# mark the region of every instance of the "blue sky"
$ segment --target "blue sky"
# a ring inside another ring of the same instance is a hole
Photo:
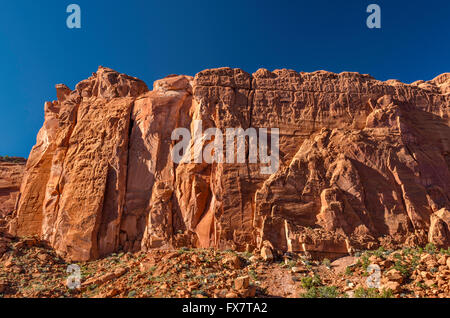
[[[251,73],[262,67],[269,69],[286,68],[302,71],[326,70],[335,72],[352,71],[370,74],[380,80],[395,79],[410,82],[420,79],[429,80],[442,73],[450,71],[450,1],[380,0],[321,0],[309,1],[221,0],[158,1],[144,0],[70,0],[18,0],[2,2],[0,13],[0,110],[0,155],[27,157],[35,141],[36,135],[43,122],[43,108],[45,100],[56,100],[54,84],[64,83],[73,89],[76,83],[88,77],[101,65],[141,78],[151,87],[154,80],[170,74],[185,74],[192,75],[206,68],[228,66],[241,68]],[[66,7],[73,2],[81,6],[82,28],[78,30],[66,28]],[[382,29],[366,28],[366,7],[373,2],[381,6]]]

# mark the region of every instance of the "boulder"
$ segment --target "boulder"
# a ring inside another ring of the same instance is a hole
[[[436,247],[441,248],[446,248],[450,247],[450,209],[442,208],[431,216],[430,223],[430,228],[428,234],[428,238],[429,242],[435,244]]]
[[[237,278],[234,283],[234,286],[236,290],[244,290],[248,288],[249,286],[250,279],[249,276],[242,276]]]
[[[274,260],[274,257],[271,248],[266,246],[263,246],[261,250],[261,257],[262,257],[264,261],[268,261],[269,262]]]

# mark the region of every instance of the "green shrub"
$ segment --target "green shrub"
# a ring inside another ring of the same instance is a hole
[[[301,297],[306,298],[337,298],[341,296],[336,286],[323,286],[319,287],[313,286],[312,288],[308,289],[306,293],[302,294]]]
[[[322,283],[320,278],[318,275],[314,275],[314,277],[306,277],[302,278],[301,282],[301,286],[305,289],[311,289],[311,288],[320,286]]]
[[[354,275],[353,274],[353,268],[349,266],[347,266],[345,271],[345,275],[350,276]]]
[[[255,270],[252,269],[248,271],[249,276],[255,281],[258,281],[258,277],[257,274]]]
[[[376,256],[378,257],[383,258],[384,258],[385,254],[386,254],[386,250],[382,246],[380,247],[375,251],[371,254]]]
[[[285,268],[292,269],[290,268],[295,267],[296,263],[297,262],[293,260],[289,260],[283,264],[282,267]]]
[[[435,254],[437,251],[437,250],[436,246],[432,243],[428,243],[425,247],[424,249],[427,253],[431,254]]]
[[[378,289],[374,288],[368,288],[366,289],[362,287],[358,287],[354,292],[354,297],[357,298],[392,298],[393,294],[391,290],[384,290],[384,289],[380,292]]]
[[[299,296],[301,297],[306,298],[337,298],[342,296],[339,291],[337,287],[333,286],[322,286],[322,281],[318,275],[314,275],[314,277],[303,277],[301,280],[301,286],[307,291]]]
[[[367,270],[367,268],[370,264],[369,257],[366,252],[365,254],[362,255],[358,261],[357,265],[362,267],[365,270]]]
[[[446,250],[442,248],[440,249],[440,253],[446,255],[450,255],[450,247]]]

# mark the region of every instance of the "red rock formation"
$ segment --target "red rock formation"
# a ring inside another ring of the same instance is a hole
[[[175,188],[176,170],[171,158],[171,135],[173,130],[178,127],[189,127],[190,120],[189,111],[192,102],[191,77],[185,76],[171,76],[154,83],[154,90],[146,93],[136,99],[132,115],[133,126],[130,134],[127,188],[126,199],[124,207],[124,214],[122,219],[120,241],[121,246],[127,250],[140,250],[142,245],[147,248],[160,247],[170,245],[173,232],[173,210],[177,207],[172,205],[172,195]]]
[[[57,90],[59,100],[51,103],[46,103],[46,113],[44,126],[39,133],[37,143],[31,152],[21,190],[21,196],[16,213],[16,219],[10,224],[11,232],[17,235],[38,235],[47,240],[62,254],[74,259],[87,260],[112,252],[118,248],[120,224],[125,200],[130,119],[134,98],[147,91],[146,85],[140,80],[100,67],[97,73],[88,79],[79,83],[74,91],[69,93],[66,87],[58,85]]]
[[[4,159],[0,157],[0,228],[2,228],[6,225],[6,221],[12,213],[14,209],[23,175],[25,168],[25,160],[21,158]]]
[[[187,245],[245,250],[266,246],[285,251],[311,251],[343,254],[355,248],[370,248],[388,239],[398,244],[423,244],[429,241],[444,247],[449,243],[450,175],[450,74],[442,74],[433,80],[404,84],[394,80],[380,82],[367,75],[347,72],[336,74],[323,71],[302,73],[286,70],[269,71],[261,69],[252,75],[238,69],[225,68],[201,71],[194,79],[187,76],[171,76],[155,82],[153,91],[148,91],[143,82],[101,67],[91,78],[78,84],[73,92],[63,85],[57,86],[58,101],[46,104],[46,120],[30,156],[14,221],[10,226],[11,232],[20,235],[41,235],[65,257],[75,260],[89,260],[120,249],[134,250]],[[194,120],[202,120],[203,128],[280,128],[280,169],[272,175],[261,174],[261,164],[173,163],[170,154],[175,142],[170,139],[174,128],[187,128],[194,135]]]

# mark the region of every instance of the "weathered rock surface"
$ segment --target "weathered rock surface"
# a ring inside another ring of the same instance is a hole
[[[4,227],[6,224],[6,219],[13,213],[20,187],[23,175],[25,168],[26,159],[18,158],[13,158],[12,160],[0,158],[0,227]]]
[[[126,250],[141,250],[141,243],[144,248],[151,248],[169,246],[173,235],[173,220],[177,204],[173,204],[176,174],[176,168],[171,158],[171,135],[173,130],[178,127],[184,127],[189,128],[190,121],[189,112],[192,101],[192,77],[184,76],[171,76],[155,82],[153,91],[147,92],[136,99],[132,115],[132,126],[129,144],[127,189],[121,226],[120,245]]]
[[[144,83],[134,78],[101,67],[92,77],[78,84],[74,92],[63,85],[57,85],[58,101],[46,103],[45,120],[29,159],[14,220],[9,230],[16,235],[37,235],[47,240],[61,255],[74,260],[89,260],[120,249],[133,251],[164,247],[183,246],[214,247],[222,249],[252,250],[267,246],[274,250],[339,254],[351,253],[355,248],[372,248],[387,240],[394,244],[424,244],[428,241],[446,247],[449,241],[450,177],[450,74],[443,74],[430,81],[405,84],[395,80],[380,82],[367,75],[345,72],[338,74],[322,71],[303,73],[287,70],[259,70],[252,75],[238,69],[225,68],[201,71],[193,78],[186,76],[171,76],[155,82],[153,90],[149,91]],[[172,163],[171,152],[176,142],[170,139],[174,128],[186,128],[194,135],[194,120],[202,120],[203,130],[215,127],[225,132],[226,128],[280,128],[280,169],[271,175],[262,174],[259,163]]]
[[[430,228],[428,235],[429,242],[434,244],[438,247],[447,248],[450,244],[450,211],[444,208],[434,213],[431,217]]]
[[[67,88],[61,85],[57,86],[59,101],[46,103],[46,113],[44,126],[39,133],[37,143],[31,152],[21,190],[21,198],[18,205],[15,219],[10,226],[12,233],[19,235],[37,235],[49,241],[56,250],[69,258],[87,260],[112,252],[118,248],[120,227],[125,198],[128,154],[128,141],[130,126],[131,111],[134,103],[134,98],[147,91],[147,86],[141,81],[100,66],[97,73],[88,79],[79,83],[74,91],[67,94]],[[66,93],[60,94],[60,89]]]

